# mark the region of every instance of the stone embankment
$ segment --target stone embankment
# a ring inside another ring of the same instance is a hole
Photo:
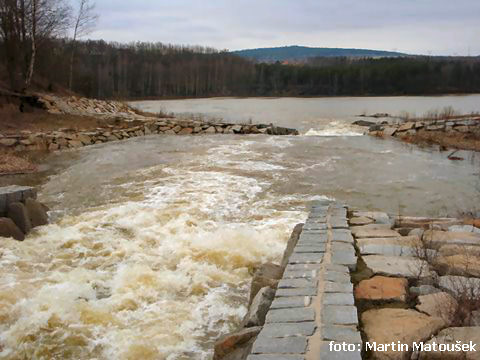
[[[455,132],[463,134],[473,134],[478,136],[480,133],[480,117],[467,118],[463,117],[457,119],[453,118],[449,119],[435,120],[423,120],[399,122],[388,122],[380,124],[374,124],[369,127],[369,134],[376,136],[392,136],[399,137],[416,135],[420,131],[424,131],[429,132],[433,131],[448,132]],[[360,121],[358,124],[361,125]]]
[[[225,336],[216,342],[214,359],[242,360],[379,359],[480,359],[480,229],[451,218],[429,218],[395,217],[385,213],[351,210],[339,204],[315,203],[305,225],[297,225],[289,241],[281,265],[265,264],[255,273],[252,281],[249,310],[239,331]],[[477,346],[477,352],[450,351],[453,344],[467,344],[471,341]]]
[[[36,200],[37,194],[36,190],[32,187],[12,186],[0,187],[0,237],[8,238],[12,238],[16,240],[23,241],[26,235],[34,228],[38,226],[46,225],[48,222],[47,208],[42,204]]]
[[[55,131],[34,133],[28,132],[11,135],[0,135],[0,149],[17,151],[48,150],[52,151],[80,147],[112,141],[116,141],[135,137],[155,134],[174,135],[215,134],[257,134],[280,135],[298,135],[298,130],[262,124],[235,124],[205,121],[183,120],[169,117],[163,118],[138,113],[124,103],[113,101],[105,101],[74,97],[66,98],[49,95],[37,95],[39,104],[48,112],[54,114],[69,114],[87,116],[92,116],[102,119],[114,119],[116,123],[92,130],[76,130],[73,123],[71,128],[66,128]]]

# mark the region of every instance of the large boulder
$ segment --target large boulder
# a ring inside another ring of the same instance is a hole
[[[45,208],[41,203],[36,200],[30,198],[26,200],[25,204],[32,227],[42,226],[48,224],[48,217],[47,212]]]
[[[252,279],[250,292],[249,307],[257,294],[262,288],[266,287],[270,287],[276,289],[277,285],[283,274],[284,268],[277,264],[269,263],[263,264],[256,270]]]
[[[384,302],[395,301],[404,302],[406,301],[408,281],[403,278],[395,278],[380,276],[376,276],[370,279],[361,281],[355,289],[355,298],[358,300],[377,301]]]
[[[357,240],[357,245],[362,255],[374,255],[397,256],[405,256],[414,257],[418,255],[422,245],[419,237],[415,236],[404,236],[406,237],[378,238],[362,238]]]
[[[429,247],[433,249],[438,249],[445,245],[477,246],[480,246],[480,234],[471,232],[453,232],[433,230],[426,230],[423,235],[423,240],[425,244]]]
[[[438,283],[440,288],[445,290],[451,293],[456,297],[480,297],[480,279],[460,276],[447,275],[439,277]]]
[[[417,258],[409,257],[388,256],[376,255],[369,255],[362,258],[366,265],[374,274],[398,277],[407,278],[423,278],[432,277],[435,275],[430,269],[429,264],[425,261]]]
[[[430,338],[434,334],[441,329],[444,323],[440,319],[426,315],[410,309],[403,309],[386,308],[382,309],[374,309],[363,312],[361,316],[364,330],[369,343],[384,344],[408,344],[409,349],[392,349],[392,347],[385,349],[377,348],[377,351],[372,351],[372,359],[385,360],[403,360],[410,359],[410,353],[413,342],[420,342]]]
[[[249,354],[254,341],[256,337],[263,327],[251,327],[249,328],[245,328],[237,332],[225,335],[216,341],[214,347],[214,354],[213,359],[216,360],[225,359],[234,360],[244,360]]]
[[[17,226],[21,231],[25,234],[29,233],[32,227],[29,215],[26,208],[24,204],[20,202],[9,203],[8,208],[7,215]]]
[[[439,292],[431,294],[418,296],[418,301],[419,303],[416,307],[417,310],[430,316],[439,318],[444,321],[444,326],[449,326],[452,324],[458,305],[457,301],[449,294],[445,292]]]
[[[391,229],[391,225],[381,224],[370,224],[368,225],[351,227],[352,236],[353,234],[357,238],[381,238],[400,237],[401,235],[396,231]]]
[[[22,241],[25,239],[25,235],[23,233],[11,219],[3,217],[4,218],[0,218],[0,237],[11,238],[16,239],[14,240]]]
[[[393,223],[392,219],[390,218],[388,214],[383,212],[367,211],[354,211],[353,214],[354,217],[365,218],[371,219],[373,223],[379,224],[383,224],[392,225]]]
[[[420,353],[419,360],[480,360],[480,327],[453,327],[442,330],[438,334],[425,344],[430,346],[431,348],[425,346],[425,350]],[[471,341],[475,346],[475,351],[455,351],[454,345],[457,344],[463,345],[464,344],[470,344]],[[447,351],[439,351],[441,350],[445,350],[445,347]],[[435,343],[436,348],[433,347]]]
[[[249,309],[242,322],[242,326],[246,327],[263,326],[265,322],[265,318],[275,296],[275,290],[269,287],[264,287],[257,293],[252,302]]]
[[[446,256],[441,256],[435,259],[435,266],[438,272],[442,275],[456,275],[465,276],[480,277],[480,257],[470,254],[460,254],[456,255]]]

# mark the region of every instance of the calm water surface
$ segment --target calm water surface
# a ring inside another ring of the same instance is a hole
[[[361,136],[362,130],[350,125],[357,113],[389,112],[393,114],[405,111],[421,113],[448,105],[465,112],[480,110],[480,96],[462,97],[405,98],[263,99],[219,99],[143,102],[135,104],[145,110],[201,114],[233,121],[269,122],[299,128],[303,136],[287,137],[217,135],[188,137],[152,136],[86,147],[80,150],[49,155],[44,161],[43,172],[34,176],[3,178],[3,182],[40,183],[40,198],[51,206],[54,223],[36,230],[22,243],[4,239],[0,251],[0,358],[75,359],[211,359],[214,338],[235,328],[244,314],[251,269],[262,262],[279,260],[292,226],[305,219],[309,200],[330,198],[345,201],[356,207],[417,215],[445,215],[476,208],[479,201],[479,163],[475,153],[465,153],[466,161],[451,162],[446,154],[393,141]]]

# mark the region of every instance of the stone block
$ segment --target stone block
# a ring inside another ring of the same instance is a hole
[[[303,244],[297,244],[296,248],[295,248],[293,253],[324,253],[326,250],[326,245],[325,243],[321,244],[311,245],[301,243]]]
[[[306,337],[295,337],[277,338],[273,338],[259,337],[255,342],[252,349],[252,354],[305,354],[307,347],[307,341]],[[278,357],[274,358],[278,360]]]
[[[354,344],[346,344],[356,348],[356,351],[331,351],[330,348],[331,347],[330,342],[322,342],[320,349],[320,354],[318,355],[318,359],[325,360],[362,360],[361,354],[362,343]]]
[[[336,292],[345,293],[352,293],[353,291],[353,284],[349,283],[339,283],[328,281],[326,281],[324,287],[324,292],[329,293],[338,293]]]
[[[315,278],[318,274],[317,270],[290,270],[288,271],[286,270],[283,277],[285,279],[297,279],[301,278],[310,279]]]
[[[252,354],[247,357],[247,360],[305,360],[305,358],[303,355],[281,354]]]
[[[290,256],[289,260],[289,264],[319,264],[322,262],[323,258],[323,254],[319,253],[295,253]]]
[[[311,297],[309,296],[290,296],[288,297],[276,297],[273,301],[271,305],[270,309],[282,309],[289,308],[308,307],[311,303]]]
[[[278,285],[278,289],[289,288],[299,288],[312,287],[316,287],[317,285],[317,281],[312,279],[281,279]]]
[[[351,278],[349,273],[333,271],[325,271],[323,278],[328,281],[340,283],[346,282],[344,283],[349,283],[351,282]]]
[[[279,338],[295,336],[311,336],[315,332],[316,326],[314,322],[310,322],[286,323],[273,323],[265,324],[262,331],[260,332],[259,337],[274,338]]]
[[[355,326],[330,325],[323,325],[321,330],[322,338],[323,340],[340,342],[355,343],[362,343],[361,335]]]
[[[356,306],[327,305],[325,305],[322,310],[322,317],[321,319],[323,324],[349,325],[358,325],[358,318]]]
[[[324,305],[354,305],[354,299],[352,294],[350,293],[325,293],[323,296],[322,301]]]
[[[12,203],[9,203],[7,207],[8,207],[7,214],[9,218],[13,220],[13,221],[17,226],[24,234],[28,234],[32,227],[29,215],[26,208],[24,204],[20,202],[16,202]]]
[[[317,295],[317,289],[315,288],[294,288],[290,289],[278,289],[276,292],[276,296],[279,297],[301,296],[313,296]]]

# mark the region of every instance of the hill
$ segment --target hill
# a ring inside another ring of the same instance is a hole
[[[407,56],[407,54],[396,52],[385,51],[379,50],[359,49],[333,48],[316,48],[301,46],[288,46],[284,47],[262,48],[254,49],[250,49],[234,51],[232,53],[236,55],[254,60],[258,62],[274,62],[278,61],[283,62],[287,61],[300,62],[313,57],[358,57],[365,58],[394,57],[398,57]]]

